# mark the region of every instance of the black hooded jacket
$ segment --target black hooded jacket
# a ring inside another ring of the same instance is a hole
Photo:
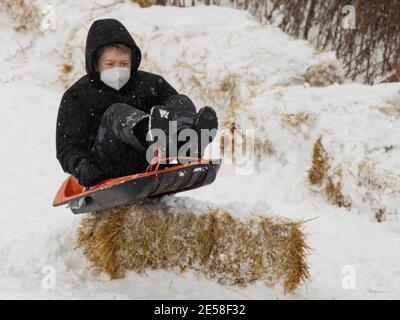
[[[108,107],[115,103],[125,103],[149,113],[152,106],[164,104],[167,99],[179,93],[159,75],[139,70],[141,59],[141,51],[128,31],[120,22],[114,19],[95,20],[89,31],[86,46],[86,68],[87,74],[70,87],[63,95],[58,114],[56,133],[56,143],[57,157],[64,171],[78,177],[77,166],[82,159],[91,159],[91,151],[103,114]],[[95,50],[109,43],[122,43],[132,48],[132,64],[131,77],[128,83],[118,91],[107,86],[101,81],[95,65]]]

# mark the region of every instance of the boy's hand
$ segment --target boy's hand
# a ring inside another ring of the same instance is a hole
[[[80,185],[87,187],[93,186],[97,184],[103,180],[104,175],[100,168],[96,165],[96,163],[92,161],[87,159],[82,159],[77,168],[78,178]]]
[[[164,108],[169,111],[169,121],[177,121],[177,127],[178,131],[187,128],[191,128],[194,122],[196,115],[196,107],[188,96],[182,94],[178,94],[173,96],[168,99],[166,103]]]

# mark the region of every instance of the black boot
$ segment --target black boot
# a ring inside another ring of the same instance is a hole
[[[161,143],[158,139],[157,142],[161,153],[161,157],[166,158],[170,157],[173,158],[177,156],[177,126],[172,123],[170,124],[171,114],[171,110],[168,110],[165,106],[157,105],[152,108],[150,112],[149,129],[150,143],[155,142],[155,137],[158,135],[157,132],[159,130],[164,133],[165,137],[165,143]]]
[[[196,156],[201,159],[204,155],[204,151],[208,144],[214,140],[217,133],[218,125],[218,119],[217,115],[215,111],[212,107],[206,106],[201,108],[198,113],[194,123],[193,128],[196,132],[198,136],[198,152]],[[208,130],[209,134],[205,136],[206,140],[207,141],[203,141],[201,133],[202,130]]]

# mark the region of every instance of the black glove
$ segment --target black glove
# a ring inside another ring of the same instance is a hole
[[[104,180],[104,174],[95,162],[91,160],[85,159],[83,159],[78,165],[76,170],[77,172],[77,178],[81,186],[88,187],[93,186],[99,183],[103,180]]]
[[[150,130],[155,129],[161,130],[165,133],[166,141],[166,145],[158,145],[162,157],[177,157],[178,154],[174,151],[179,151],[179,146],[183,143],[178,142],[178,136],[180,131],[187,128],[189,129],[193,126],[196,116],[196,108],[190,98],[185,95],[175,94],[168,98],[164,105],[155,106],[151,109],[149,123]],[[170,121],[175,121],[177,126],[170,124]]]
[[[196,107],[188,96],[180,94],[177,94],[170,97],[166,102],[164,108],[169,112],[168,121],[177,121],[177,130],[178,132],[186,128],[191,128],[194,122],[196,115]]]

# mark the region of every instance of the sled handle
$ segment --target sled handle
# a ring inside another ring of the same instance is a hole
[[[176,160],[176,158],[172,157],[167,157],[163,158],[161,157],[161,153],[159,148],[156,148],[154,152],[154,156],[147,168],[145,173],[149,173],[154,172],[158,170],[161,163],[161,162],[171,160]],[[179,157],[179,159],[184,160],[182,159],[189,160],[193,160],[193,162],[201,163],[201,158],[189,157]]]

